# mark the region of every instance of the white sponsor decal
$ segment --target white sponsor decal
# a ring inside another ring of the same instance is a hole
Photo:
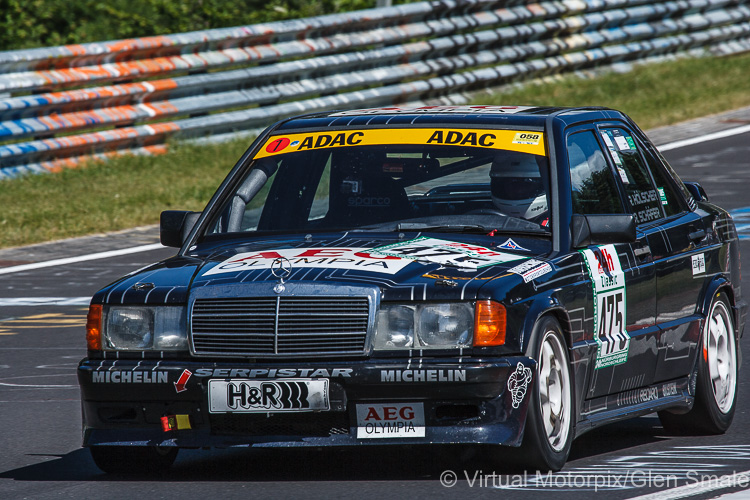
[[[621,151],[626,151],[631,149],[625,137],[620,134],[614,133],[613,135],[616,143],[618,147]],[[616,131],[614,132],[618,132],[620,131]]]
[[[92,374],[92,383],[136,384],[164,384],[168,383],[168,371],[145,371],[141,370],[121,371],[94,371]]]
[[[510,376],[507,383],[507,386],[512,396],[512,404],[513,408],[518,408],[526,395],[527,389],[532,379],[532,370],[519,362],[517,365],[516,369]]]
[[[662,386],[662,396],[664,397],[677,395],[678,393],[677,384],[673,382],[672,383],[668,383]]]
[[[509,272],[520,275],[523,279],[525,283],[527,283],[533,280],[551,272],[553,267],[547,262],[531,259],[523,263],[510,269]]]
[[[612,140],[607,133],[603,132],[602,131],[601,135],[609,151],[611,156],[618,167],[622,166],[622,161],[618,152]],[[624,171],[620,172],[621,178],[624,173]],[[618,171],[620,171],[619,167]]]
[[[208,380],[209,413],[251,413],[324,411],[329,410],[328,380],[302,380],[298,379],[278,381],[264,380]]]
[[[527,258],[517,255],[495,251],[488,248],[474,245],[426,237],[422,237],[412,240],[375,248],[369,251],[373,255],[378,255],[395,257],[456,267],[472,269],[477,269],[502,263]]]
[[[705,256],[702,252],[701,254],[694,255],[691,257],[692,263],[692,275],[702,274],[706,272]]]
[[[339,377],[346,378],[350,378],[353,371],[351,368],[335,368],[331,369],[321,368],[304,368],[300,369],[292,368],[199,368],[194,372],[197,377],[243,378],[291,378],[300,377],[323,378],[334,378]]]
[[[630,337],[626,329],[626,292],[624,275],[618,255],[614,245],[606,245],[595,248],[597,250],[585,249],[580,251],[583,256],[592,283],[594,295],[594,338],[598,345],[598,350],[595,369],[621,364],[627,361],[630,341]]]
[[[336,113],[329,115],[334,117],[343,116],[366,115],[395,114],[440,114],[445,113],[468,114],[512,114],[521,112],[533,108],[529,106],[483,106],[438,106],[404,107],[376,108],[347,111]]]
[[[516,133],[512,142],[512,143],[516,144],[531,145],[538,145],[541,138],[541,134],[537,133],[530,133],[527,132],[523,133]]]
[[[622,167],[618,166],[617,169],[619,175],[624,185],[625,184],[629,184],[629,180],[626,172]]]
[[[399,404],[356,404],[357,418],[357,439],[393,438],[425,437],[425,423],[423,403],[401,403]]]
[[[314,247],[316,248],[300,248],[268,250],[238,254],[224,261],[206,272],[204,276],[216,275],[224,273],[263,269],[270,269],[275,259],[286,258],[291,264],[293,268],[310,268],[314,267],[340,269],[359,270],[388,274],[395,274],[409,264],[411,260],[390,256],[374,255],[372,249],[359,248]]]
[[[462,369],[409,369],[407,370],[381,370],[381,382],[462,382],[466,381],[466,371]]]
[[[521,246],[514,241],[510,238],[509,238],[502,244],[497,246],[497,248],[508,250],[521,251],[529,251],[529,250]]]

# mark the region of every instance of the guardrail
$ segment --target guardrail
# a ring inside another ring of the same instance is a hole
[[[0,124],[0,178],[73,166],[90,159],[120,154],[158,154],[165,151],[170,138],[223,140],[241,134],[251,133],[282,117],[311,111],[356,107],[373,107],[441,98],[449,102],[465,101],[466,92],[552,74],[661,58],[675,54],[722,55],[750,50],[750,0],[678,0],[655,3],[650,0],[559,0],[529,4],[510,0],[439,0],[304,19],[154,37],[0,53]]]

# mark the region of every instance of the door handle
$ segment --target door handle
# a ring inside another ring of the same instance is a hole
[[[650,255],[651,255],[650,247],[647,245],[644,246],[639,248],[634,249],[634,255],[638,258],[642,260],[643,259]]]
[[[697,242],[705,238],[707,232],[703,229],[698,229],[700,230],[693,231],[689,233],[689,239],[694,242]]]

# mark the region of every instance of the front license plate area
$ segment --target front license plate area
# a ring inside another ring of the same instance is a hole
[[[295,379],[291,380],[210,380],[208,386],[209,413],[266,413],[291,412],[328,411],[330,406],[328,379],[312,380]]]
[[[357,439],[408,438],[425,438],[425,425],[424,408],[422,403],[395,403],[391,404],[356,404],[357,422]]]

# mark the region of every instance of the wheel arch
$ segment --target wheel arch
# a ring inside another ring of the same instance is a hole
[[[732,283],[725,276],[720,274],[706,281],[701,295],[699,298],[696,311],[704,317],[704,321],[708,316],[712,302],[717,294],[722,293],[726,295],[732,314],[734,322],[733,326],[735,338],[739,346],[740,334],[740,327],[738,315],[736,308],[736,300]]]
[[[527,312],[523,324],[523,337],[522,349],[524,353],[528,354],[530,347],[534,345],[537,333],[534,328],[537,323],[545,316],[551,316],[559,322],[568,351],[572,345],[571,322],[567,311],[557,298],[553,296],[546,296],[542,298],[534,300],[531,306]]]

